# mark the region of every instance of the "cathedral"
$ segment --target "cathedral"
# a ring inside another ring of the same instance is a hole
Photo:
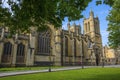
[[[10,38],[8,37],[9,33],[9,31],[8,29],[4,27],[0,27],[0,67],[11,66],[11,67],[20,66],[46,66],[50,65],[61,66],[66,66],[93,65],[100,65],[102,61],[102,55],[103,57],[102,48],[102,41],[100,31],[99,21],[98,17],[94,17],[94,14],[92,10],[91,10],[89,14],[90,15],[89,18],[84,18],[83,25],[84,26],[83,30],[84,30],[82,34],[81,31],[81,26],[74,23],[73,25],[70,25],[70,23],[67,24],[68,30],[64,30],[60,28],[59,29],[54,27],[54,25],[49,24],[49,29],[43,32],[38,32],[37,33],[36,28],[32,27],[30,28],[31,30],[30,34],[17,34],[17,33]]]

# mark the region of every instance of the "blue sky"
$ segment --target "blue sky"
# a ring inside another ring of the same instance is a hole
[[[92,8],[93,13],[94,11],[94,16],[98,16],[100,23],[100,28],[102,39],[103,46],[106,45],[107,45],[108,40],[107,36],[108,38],[108,32],[106,31],[108,26],[107,23],[108,25],[108,20],[107,22],[106,17],[109,13],[110,8],[111,9],[109,6],[104,4],[96,6],[95,1],[97,0],[92,0],[94,1],[90,2],[88,6],[82,14],[87,18],[89,17],[89,13]],[[77,24],[80,24],[83,29],[83,19],[81,19],[79,20],[72,22],[70,22],[71,26],[74,22]],[[63,26],[62,24],[63,29],[67,29],[67,25],[68,21],[66,17],[64,22],[63,20]]]

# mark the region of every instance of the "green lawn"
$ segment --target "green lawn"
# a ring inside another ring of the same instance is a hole
[[[85,69],[73,70],[68,71],[52,72],[44,73],[30,74],[24,75],[12,76],[0,78],[0,80],[120,80],[120,68],[87,68],[89,69]]]

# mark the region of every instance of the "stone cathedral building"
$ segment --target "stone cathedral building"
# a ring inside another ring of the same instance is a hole
[[[84,31],[82,35],[81,30],[81,26],[74,23],[73,25],[70,25],[70,23],[67,24],[68,30],[58,29],[54,28],[54,26],[50,24],[49,25],[49,29],[43,32],[37,32],[35,28],[33,27],[31,27],[31,33],[29,34],[17,34],[12,36],[12,38],[7,38],[7,37],[9,34],[9,32],[7,28],[0,27],[0,65],[1,67],[6,66],[38,66],[55,65],[63,66],[80,65],[82,64],[87,65],[100,65],[100,64],[102,60],[102,43],[100,31],[99,21],[98,17],[94,17],[94,15],[93,11],[90,11],[90,17],[88,18],[84,18],[83,24],[84,26]]]

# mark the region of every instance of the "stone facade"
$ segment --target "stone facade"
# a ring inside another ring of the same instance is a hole
[[[4,27],[0,27],[0,65],[3,66],[38,66],[55,65],[62,66],[81,65],[82,63],[85,65],[99,65],[102,59],[102,43],[101,36],[100,32],[99,21],[98,17],[94,18],[94,14],[91,10],[90,12],[90,16],[88,19],[84,19],[84,32],[82,35],[81,30],[81,26],[74,23],[73,25],[70,25],[70,23],[67,24],[68,30],[58,29],[54,28],[54,26],[50,24],[49,25],[49,29],[43,32],[38,32],[37,33],[36,28],[32,27],[30,28],[31,30],[30,34],[18,34],[14,35],[10,38],[8,37],[9,33],[9,31]]]
[[[111,65],[120,64],[120,49],[119,48],[117,49],[113,49],[107,46],[104,46],[103,49],[104,58],[104,62],[106,65],[110,65],[113,64]]]
[[[92,58],[95,58],[96,62],[97,65],[101,63],[102,61],[103,54],[102,51],[102,40],[100,32],[99,20],[98,17],[94,17],[94,14],[92,10],[90,12],[90,17],[86,19],[85,17],[84,20],[84,35],[90,36],[89,37],[91,40],[92,44],[92,48],[93,50],[91,54],[95,53],[94,54],[94,57]],[[90,52],[89,49],[88,51]]]
[[[112,64],[115,64],[116,62],[115,56],[115,52],[114,49],[112,49],[106,46],[104,46],[103,49],[105,61],[105,64],[107,65],[110,64],[108,65]]]

